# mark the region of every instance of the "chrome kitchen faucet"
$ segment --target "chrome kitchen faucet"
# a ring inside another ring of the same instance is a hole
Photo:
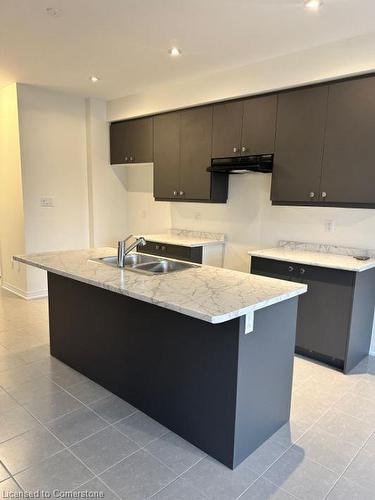
[[[118,267],[123,268],[125,265],[125,259],[126,255],[136,248],[139,245],[143,246],[146,245],[146,241],[145,241],[144,237],[135,238],[133,235],[129,235],[128,237],[123,240],[118,241],[117,263]],[[128,246],[126,246],[126,242],[130,240],[132,238],[134,238],[134,241]]]

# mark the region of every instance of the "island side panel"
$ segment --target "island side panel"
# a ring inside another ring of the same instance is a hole
[[[241,322],[239,318],[217,325],[213,325],[176,312],[48,272],[51,354],[141,410],[229,467],[234,467],[234,442],[238,356],[238,344]]]
[[[344,373],[348,373],[351,370],[363,359],[369,354],[374,321],[375,293],[375,268],[355,273],[355,277],[352,308],[349,332],[346,348],[346,352],[344,369]]]
[[[290,415],[294,355],[298,298],[296,297],[256,311],[254,317],[254,328],[252,333],[246,335],[242,332],[239,338],[239,352],[237,398],[235,444],[234,465],[235,467],[283,425],[288,422]]]

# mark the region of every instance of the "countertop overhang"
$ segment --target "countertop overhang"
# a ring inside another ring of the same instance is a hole
[[[136,299],[150,303],[211,323],[220,323],[246,315],[247,332],[251,331],[254,311],[297,296],[307,291],[307,285],[254,275],[242,272],[208,266],[199,266],[175,273],[149,276],[126,269],[121,269],[91,260],[99,257],[115,255],[116,249],[107,247],[95,249],[49,252],[14,257],[15,260],[62,276],[76,280]]]
[[[308,265],[342,270],[356,272],[362,272],[371,269],[375,267],[375,259],[373,258],[364,261],[358,260],[349,255],[342,255],[315,251],[286,248],[282,246],[268,249],[250,251],[247,253],[251,256],[282,261],[293,262]]]

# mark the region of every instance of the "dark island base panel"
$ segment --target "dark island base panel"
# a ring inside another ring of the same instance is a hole
[[[51,354],[133,405],[230,468],[234,468],[284,424],[289,421],[297,307],[298,299],[294,298],[259,310],[255,313],[253,334],[244,335],[244,317],[215,325],[141,301],[48,272]]]

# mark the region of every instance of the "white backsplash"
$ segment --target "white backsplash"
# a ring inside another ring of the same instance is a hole
[[[354,247],[348,247],[337,245],[327,244],[323,243],[303,242],[293,241],[279,240],[279,246],[292,250],[301,250],[318,252],[325,253],[348,256],[366,256],[371,258],[375,257],[375,250],[363,249],[358,248]]]

